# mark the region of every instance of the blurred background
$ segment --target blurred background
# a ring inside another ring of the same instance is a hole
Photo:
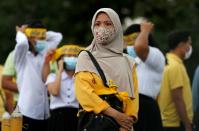
[[[191,32],[193,41],[193,53],[191,58],[185,62],[191,80],[196,67],[199,63],[199,5],[199,0],[0,0],[0,63],[3,64],[8,54],[14,47],[16,43],[15,40],[15,26],[24,24],[32,20],[42,20],[49,30],[60,31],[64,37],[62,41],[62,45],[68,43],[75,43],[80,45],[85,46],[89,45],[92,40],[92,35],[90,27],[92,17],[97,9],[104,7],[109,7],[114,9],[119,15],[125,30],[125,27],[133,21],[130,20],[140,17],[144,17],[151,21],[155,24],[155,28],[153,32],[154,36],[162,51],[166,51],[167,47],[167,34],[171,31],[177,29],[187,29]]]

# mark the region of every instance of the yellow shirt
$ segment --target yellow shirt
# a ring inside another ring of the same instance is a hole
[[[186,109],[190,123],[192,120],[193,115],[192,106],[192,96],[191,92],[190,81],[186,70],[182,60],[177,56],[175,54],[169,53],[167,55],[168,65],[166,65],[165,69],[164,67],[163,78],[161,86],[160,94],[158,98],[158,105],[159,103],[162,118],[163,126],[166,127],[177,127],[180,125],[180,121],[181,121],[176,109],[174,102],[172,98],[171,90],[181,87],[182,87],[183,98],[185,103]]]
[[[75,91],[77,98],[83,109],[89,112],[93,111],[94,112],[97,114],[107,109],[110,105],[105,101],[101,99],[98,95],[105,94],[109,94],[116,93],[115,89],[113,88],[108,88],[104,86],[102,81],[100,77],[94,73],[88,72],[78,72],[75,76]],[[133,72],[134,90],[135,98],[133,99],[127,98],[126,94],[124,93],[119,93],[119,97],[123,100],[123,104],[125,105],[125,108],[123,109],[126,114],[130,116],[134,116],[137,120],[138,108],[138,88],[136,71],[134,68]]]
[[[4,96],[3,90],[0,86],[0,92],[1,94],[0,95],[3,95],[1,96],[0,97],[0,121],[2,121],[2,116],[5,110],[4,107],[4,103],[2,97],[6,98]],[[3,66],[0,65],[0,85],[1,83],[1,78],[2,74]]]

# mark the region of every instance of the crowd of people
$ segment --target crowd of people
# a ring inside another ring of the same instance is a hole
[[[7,112],[11,114],[17,107],[22,115],[22,131],[125,131],[199,131],[199,66],[195,73],[192,86],[183,61],[191,57],[192,51],[192,41],[190,32],[176,29],[170,32],[168,36],[168,52],[163,53],[159,47],[152,33],[154,27],[154,23],[148,21],[144,21],[139,24],[131,24],[124,32],[118,14],[113,10],[109,8],[100,8],[93,16],[91,28],[93,36],[93,42],[87,47],[82,47],[76,44],[69,43],[58,48],[63,36],[60,32],[49,31],[41,21],[34,21],[16,27],[16,46],[10,53],[7,58],[3,67],[1,67],[1,82],[0,113],[3,117],[3,112]]]

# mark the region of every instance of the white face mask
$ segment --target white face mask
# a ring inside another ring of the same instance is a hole
[[[186,52],[185,56],[185,60],[190,58],[190,57],[192,53],[192,46],[190,46],[189,51]]]
[[[98,27],[100,28],[95,28],[94,31],[94,36],[97,44],[102,44],[103,45],[107,44],[113,40],[115,36],[115,32],[114,28],[110,28]]]
[[[64,57],[63,59],[65,63],[65,69],[70,70],[75,70],[76,65],[77,61],[77,57]]]

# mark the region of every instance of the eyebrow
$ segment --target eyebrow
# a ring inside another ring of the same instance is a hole
[[[104,22],[111,22],[112,24],[112,21],[110,20],[104,20],[106,21],[101,21]],[[95,22],[101,22],[100,20],[96,20]]]

